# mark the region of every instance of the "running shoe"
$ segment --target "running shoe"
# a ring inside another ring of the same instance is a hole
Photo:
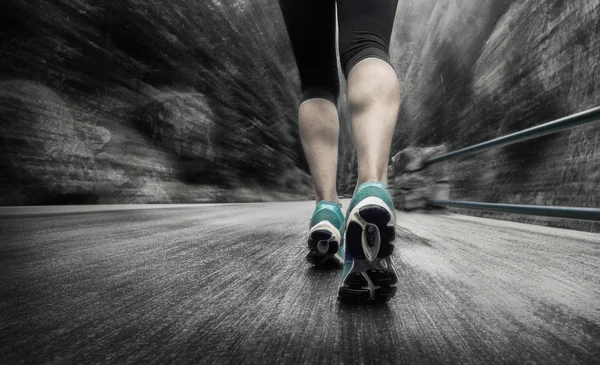
[[[346,217],[345,238],[345,257],[341,283],[338,292],[338,297],[343,300],[347,299],[385,301],[389,300],[396,294],[397,275],[392,263],[391,256],[394,250],[395,228],[395,212],[392,198],[386,185],[380,182],[367,182],[360,185],[355,193],[348,209]]]
[[[308,244],[309,252],[306,257],[306,261],[316,266],[340,266],[343,262],[343,246],[344,215],[340,204],[322,200],[317,205],[310,222]]]

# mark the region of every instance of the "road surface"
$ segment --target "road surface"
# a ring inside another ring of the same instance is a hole
[[[591,364],[600,362],[600,235],[595,234],[456,215],[411,214],[397,213],[398,228],[394,261],[400,276],[397,296],[385,305],[347,305],[335,300],[340,271],[315,270],[304,262],[306,236],[313,202],[218,205],[0,208],[0,276],[0,363],[4,363],[282,364],[470,364]]]

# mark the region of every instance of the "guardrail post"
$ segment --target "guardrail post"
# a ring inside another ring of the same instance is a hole
[[[449,172],[447,163],[443,162],[426,166],[425,161],[435,156],[446,154],[446,147],[443,145],[430,147],[410,147],[395,154],[392,158],[392,163],[389,167],[388,174],[388,184],[392,193],[396,209],[405,210],[428,209],[434,208],[427,205],[430,200],[448,200],[450,188],[449,181]],[[437,209],[448,209],[446,208],[441,208],[435,207]]]

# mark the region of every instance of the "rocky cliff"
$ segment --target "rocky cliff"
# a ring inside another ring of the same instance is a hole
[[[295,119],[299,93],[298,76],[276,0],[179,0],[168,2],[149,0],[98,1],[86,0],[7,0],[0,5],[0,92],[1,204],[23,204],[91,202],[168,202],[261,199],[310,196],[311,186],[299,141]],[[600,105],[600,0],[486,0],[480,1],[400,0],[393,34],[391,56],[402,86],[402,102],[392,153],[410,146],[445,145],[452,150]],[[509,203],[567,205],[594,207],[600,206],[600,124],[596,124],[454,161],[451,198]],[[339,104],[342,118],[340,160],[338,171],[340,192],[346,194],[352,192],[356,162],[349,132],[349,117],[343,95]],[[591,230],[591,224],[552,221],[556,224]]]
[[[410,145],[421,146],[445,144],[450,151],[546,122],[600,105],[600,0],[572,1],[556,0],[514,1],[500,0],[470,1],[424,0],[420,1],[400,1],[394,30],[392,54],[403,88],[402,104],[394,142],[394,153]],[[451,199],[530,204],[593,207],[600,207],[600,122],[515,145],[452,161]],[[513,217],[522,220],[585,229],[599,229],[592,223]]]
[[[1,169],[1,204],[28,204],[98,202],[162,202],[266,199],[270,190],[274,199],[285,197],[306,198],[311,194],[310,180],[299,142],[295,118],[298,96],[297,73],[276,2],[200,1],[182,0],[168,3],[149,0],[132,0],[99,3],[91,0],[57,0],[53,1],[10,1],[2,3],[0,13],[1,38],[0,101]]]

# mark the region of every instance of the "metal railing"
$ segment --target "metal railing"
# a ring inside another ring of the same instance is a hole
[[[437,163],[450,159],[467,156],[494,148],[502,147],[566,130],[600,120],[600,106],[592,109],[540,125],[461,149],[442,155],[433,157],[425,161],[425,165]],[[600,208],[589,208],[507,204],[446,200],[433,200],[428,203],[434,206],[444,206],[519,214],[533,215],[586,220],[600,221]]]

